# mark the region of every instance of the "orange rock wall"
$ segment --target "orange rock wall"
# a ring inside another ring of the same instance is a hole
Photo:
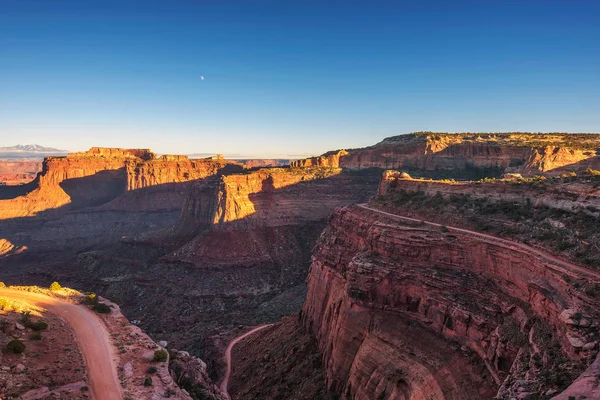
[[[547,135],[524,135],[519,143],[509,135],[497,137],[478,139],[461,135],[433,135],[422,137],[407,136],[389,138],[378,144],[367,148],[353,150],[340,159],[340,167],[353,169],[378,168],[388,169],[411,168],[430,171],[441,170],[464,170],[468,168],[489,169],[498,169],[504,172],[517,172],[527,174],[558,172],[583,170],[587,168],[600,168],[600,158],[596,150],[587,146],[578,146],[577,142],[565,142],[564,135],[554,140]],[[600,149],[600,140],[591,135],[589,136],[598,143],[596,147]]]
[[[339,150],[341,151],[327,153],[321,156],[304,159],[293,161],[290,164],[291,167],[298,167],[302,168],[307,167],[321,167],[340,168],[340,159],[348,154],[348,152],[344,150]]]
[[[147,187],[169,183],[185,182],[205,178],[221,172],[233,173],[242,171],[245,168],[239,164],[225,161],[199,160],[190,160],[184,156],[163,156],[157,159],[141,162],[131,161],[127,163],[127,190],[135,190]]]

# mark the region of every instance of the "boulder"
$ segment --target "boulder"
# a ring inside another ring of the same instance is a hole
[[[22,364],[18,364],[14,367],[13,372],[17,374],[23,373],[26,369],[26,367]]]

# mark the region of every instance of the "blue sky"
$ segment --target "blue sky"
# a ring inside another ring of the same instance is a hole
[[[451,131],[537,131],[600,132],[600,1],[507,0],[445,1],[413,0],[402,1],[220,0],[211,1],[155,0],[52,1],[0,0],[0,146],[33,143],[79,151],[92,146],[149,147],[160,153],[219,153],[269,157],[299,156],[373,144],[388,136],[420,130]]]

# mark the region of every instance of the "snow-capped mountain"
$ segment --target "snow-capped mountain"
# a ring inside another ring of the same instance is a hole
[[[68,151],[54,148],[46,147],[40,145],[34,144],[28,145],[19,145],[8,147],[0,147],[0,158],[8,159],[33,158],[42,158],[46,156],[63,156],[68,154]]]

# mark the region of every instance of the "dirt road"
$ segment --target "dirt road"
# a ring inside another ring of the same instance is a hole
[[[113,359],[113,349],[110,343],[110,337],[103,322],[90,310],[83,306],[73,304],[54,298],[40,294],[0,288],[0,296],[26,301],[31,304],[38,305],[59,316],[68,323],[74,332],[78,346],[83,354],[89,377],[89,387],[93,400],[121,400],[123,395],[117,372]]]
[[[231,355],[232,349],[238,342],[251,335],[263,329],[273,325],[274,324],[266,324],[253,329],[250,331],[236,338],[230,342],[226,350],[225,357],[226,362],[227,366],[226,375],[220,385],[220,390],[226,395],[227,399],[231,399],[228,392],[228,383],[230,376],[232,368],[231,361]]]
[[[456,227],[446,226],[449,231],[454,231],[464,233],[490,241],[497,244],[500,243],[510,248],[521,249],[539,257],[549,263],[551,267],[561,272],[565,272],[572,270],[595,278],[600,279],[600,272],[582,267],[556,257],[546,252],[537,249],[522,243],[520,243],[490,235]],[[443,225],[435,223],[389,213],[373,208],[369,207],[365,204],[358,204],[359,207],[384,215],[397,219],[413,222],[422,223],[432,226],[440,227]]]

